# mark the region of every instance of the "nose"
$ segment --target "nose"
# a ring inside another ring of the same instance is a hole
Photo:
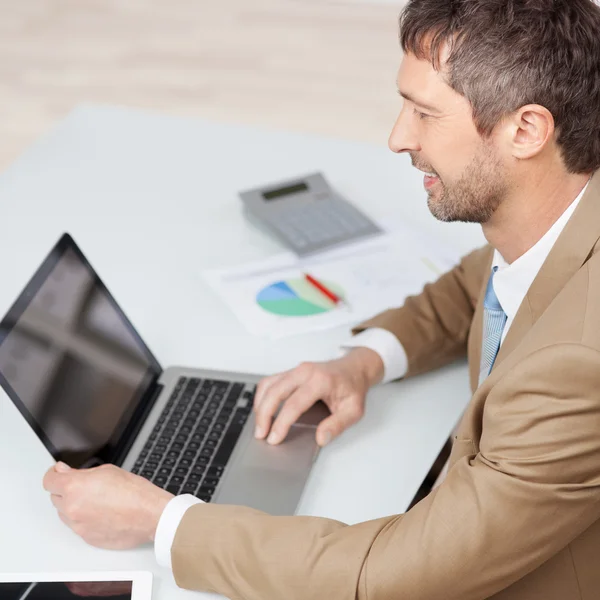
[[[410,111],[404,105],[393,127],[388,141],[388,145],[391,151],[395,153],[416,152],[420,151],[421,149],[414,121],[410,116]]]

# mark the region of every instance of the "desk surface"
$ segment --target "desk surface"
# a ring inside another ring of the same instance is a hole
[[[334,356],[349,332],[344,328],[274,341],[251,337],[199,276],[204,268],[231,265],[280,252],[279,244],[246,223],[236,191],[320,169],[335,187],[375,218],[401,219],[449,242],[465,252],[485,242],[478,227],[460,224],[447,225],[436,222],[428,211],[421,178],[406,156],[396,157],[385,147],[148,114],[125,109],[93,106],[79,108],[0,176],[0,195],[4,225],[0,242],[0,313],[4,313],[63,230],[71,232],[164,367],[175,364],[269,374],[290,368],[304,360],[323,360]],[[370,393],[365,419],[320,453],[298,512],[353,522],[404,512],[470,397],[465,364],[456,364],[428,376],[376,388]],[[176,599],[190,594],[176,587],[170,574],[156,565],[151,547],[115,553],[90,548],[61,524],[40,482],[52,459],[4,394],[0,391],[0,478],[4,485],[0,500],[0,564],[3,571],[74,569],[143,569],[155,572],[155,598]]]

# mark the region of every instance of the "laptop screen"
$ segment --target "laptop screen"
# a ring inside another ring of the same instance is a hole
[[[96,459],[111,463],[117,446],[150,386],[155,382],[161,371],[159,365],[71,238],[66,234],[52,251],[0,325],[0,383],[55,458],[75,467],[83,466]]]

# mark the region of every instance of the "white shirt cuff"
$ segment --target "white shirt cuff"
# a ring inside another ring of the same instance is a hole
[[[156,530],[154,546],[155,554],[158,564],[172,570],[171,551],[176,532],[183,517],[186,512],[190,507],[203,502],[199,499],[189,494],[177,496],[170,501],[165,508],[161,516]]]
[[[346,350],[358,347],[366,347],[376,352],[381,358],[384,364],[384,374],[382,383],[387,383],[401,378],[405,376],[408,370],[408,361],[405,349],[395,335],[389,331],[381,328],[369,328],[353,337],[347,342],[343,344],[342,348]]]

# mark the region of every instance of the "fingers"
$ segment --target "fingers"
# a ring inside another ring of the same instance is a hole
[[[298,368],[275,377],[267,379],[260,391],[260,396],[254,407],[256,419],[256,424],[255,437],[258,439],[264,439],[268,434],[271,427],[272,420],[280,405],[284,401],[302,384],[302,374],[298,372]]]
[[[69,479],[68,475],[73,469],[64,463],[58,462],[47,471],[43,479],[43,486],[45,490],[53,494],[60,495],[64,495],[64,487]]]
[[[287,375],[288,371],[284,373],[264,378],[258,383],[254,399],[254,407],[256,408],[260,406],[264,398],[271,386],[283,376]]]
[[[354,401],[348,401],[340,405],[336,412],[322,421],[317,428],[316,436],[317,444],[322,447],[326,445],[348,428],[358,422],[362,417],[364,413],[364,404],[359,398]]]
[[[278,444],[285,439],[292,424],[296,422],[300,416],[306,412],[319,398],[320,394],[320,390],[312,385],[307,384],[296,389],[283,406],[272,426],[270,435],[266,441],[270,444]]]
[[[43,479],[43,488],[52,494],[60,495],[64,495],[65,475],[63,474],[57,473],[54,467],[47,471]]]

